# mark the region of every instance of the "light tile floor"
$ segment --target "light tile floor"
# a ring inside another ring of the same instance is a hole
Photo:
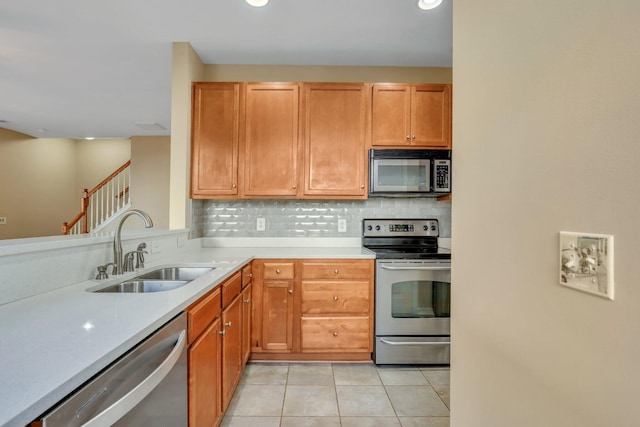
[[[253,362],[248,364],[222,422],[222,427],[419,427],[449,427],[449,367],[380,366],[370,363],[259,363]]]

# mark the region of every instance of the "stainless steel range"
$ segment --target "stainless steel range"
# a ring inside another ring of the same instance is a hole
[[[439,225],[437,219],[364,219],[362,245],[376,253],[375,304],[375,330],[374,359],[376,364],[450,364],[450,318],[451,254],[449,249],[438,247]]]

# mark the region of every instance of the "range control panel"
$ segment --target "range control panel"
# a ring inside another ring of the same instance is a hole
[[[439,225],[437,219],[363,219],[363,237],[381,237],[404,236],[411,236],[422,237],[426,236],[435,237],[439,237]]]

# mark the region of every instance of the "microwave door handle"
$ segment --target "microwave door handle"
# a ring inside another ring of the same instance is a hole
[[[426,266],[404,267],[394,266],[383,264],[381,264],[380,267],[387,270],[415,270],[438,271],[448,271],[452,268],[449,266]]]
[[[163,362],[146,378],[120,399],[102,412],[82,425],[84,427],[97,427],[113,424],[125,415],[155,389],[160,382],[165,378],[177,363],[186,345],[186,330],[179,333],[179,337],[173,349]]]

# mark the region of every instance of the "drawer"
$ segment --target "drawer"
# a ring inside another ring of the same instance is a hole
[[[357,351],[368,352],[372,351],[371,347],[372,333],[370,329],[370,321],[369,317],[306,317],[302,319],[301,327],[302,337],[302,350],[307,352],[320,351],[333,351],[340,352]]]
[[[330,313],[345,314],[369,314],[371,304],[370,297],[370,283],[367,281],[350,281],[346,282],[322,281],[302,281],[302,314],[326,314]]]
[[[232,302],[235,297],[240,294],[242,286],[241,272],[239,271],[230,278],[225,281],[221,286],[222,290],[222,307],[225,308],[228,304]]]
[[[252,268],[251,264],[248,264],[242,268],[242,288],[247,287],[245,286],[251,283],[252,277]]]
[[[187,314],[188,332],[188,343],[191,344],[208,326],[214,319],[220,316],[221,308],[221,292],[219,287],[218,287],[186,309]]]
[[[263,276],[264,280],[271,280],[294,279],[294,262],[273,263],[275,262],[264,262]]]
[[[373,261],[369,260],[352,260],[348,261],[331,261],[321,262],[315,261],[302,263],[302,279],[345,279],[349,278],[358,279],[372,279],[372,271]]]

